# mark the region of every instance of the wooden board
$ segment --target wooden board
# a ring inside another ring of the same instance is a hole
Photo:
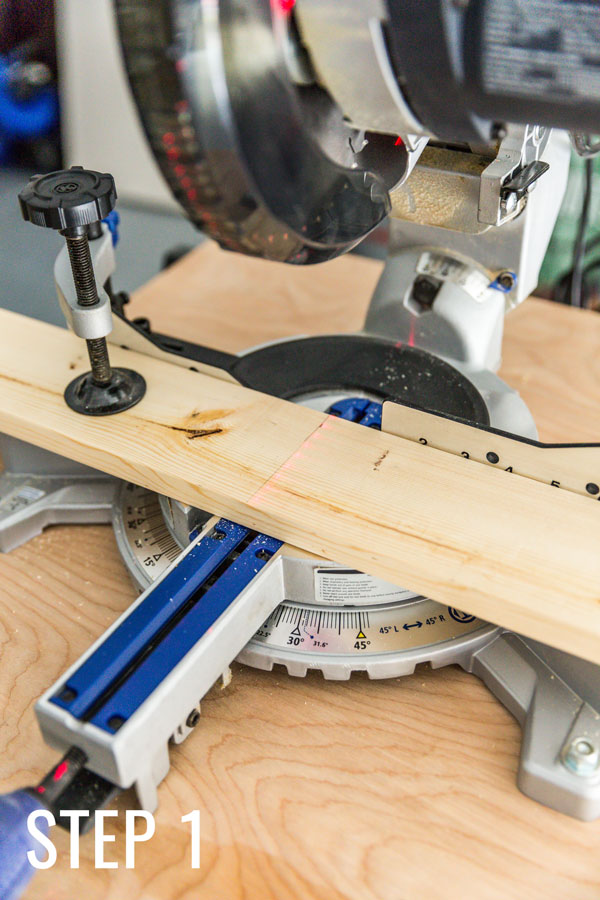
[[[3,344],[0,350],[0,427],[13,435],[273,535],[310,552],[345,563],[586,658],[600,663],[600,506],[595,501],[484,466],[466,466],[461,458],[381,433],[138,354],[115,347],[113,362],[139,370],[148,381],[148,394],[138,406],[114,418],[89,419],[68,410],[61,395],[66,382],[87,366],[82,342],[65,331],[3,311],[0,316]]]
[[[532,802],[518,791],[515,780],[521,733],[515,721],[477,679],[451,666],[435,671],[422,667],[412,676],[375,683],[359,676],[344,684],[324,682],[318,674],[301,679],[234,666],[234,682],[224,691],[216,688],[202,705],[202,721],[194,735],[171,753],[172,772],[160,788],[156,838],[139,848],[135,870],[124,869],[123,802],[114,845],[107,845],[107,858],[120,861],[118,872],[93,869],[94,837],[83,839],[81,868],[68,869],[68,835],[58,832],[59,863],[36,876],[22,900],[422,900],[506,900],[525,896],[534,900],[597,900],[600,895],[600,823],[581,823]],[[42,743],[32,704],[127,607],[135,595],[109,526],[56,527],[0,560],[0,791],[37,781],[56,759],[56,753]],[[280,302],[283,277],[278,266],[225,254],[210,243],[144,287],[132,300],[132,314],[150,316],[158,329],[232,351],[288,334],[358,329],[381,265],[349,257],[333,264],[332,306],[321,285],[331,265],[302,270],[286,269],[292,311]],[[600,403],[600,316],[531,300],[508,317],[504,375],[530,405],[544,440],[594,440]],[[200,808],[202,829],[201,870],[194,872],[188,866],[188,835],[179,818],[193,808]],[[244,285],[243,295],[229,296],[216,277],[221,269],[225,281]],[[246,314],[261,301],[261,316]],[[345,309],[338,308],[336,296],[345,297]]]

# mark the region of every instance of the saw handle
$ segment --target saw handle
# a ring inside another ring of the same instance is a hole
[[[22,788],[8,794],[0,795],[0,900],[17,900],[36,871],[27,856],[28,851],[34,851],[38,859],[44,859],[46,849],[30,832],[28,825],[29,814],[43,809],[51,811],[57,820],[63,794],[71,787],[84,768],[86,755],[76,747],[71,747],[57,764],[52,768],[35,788]],[[48,820],[39,816],[36,820],[36,829],[46,837],[49,829]]]
[[[36,870],[27,857],[27,851],[34,851],[39,859],[44,859],[44,849],[28,830],[28,818],[31,813],[45,807],[31,790],[21,789],[11,793],[0,796],[0,899],[5,900],[17,900],[25,889]],[[48,822],[41,816],[36,821],[36,826],[41,833],[48,834]]]

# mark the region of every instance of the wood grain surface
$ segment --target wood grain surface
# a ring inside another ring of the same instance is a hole
[[[544,808],[520,794],[515,785],[520,736],[517,724],[477,679],[451,667],[434,672],[423,666],[412,676],[378,683],[359,676],[346,683],[328,683],[316,674],[302,680],[235,666],[231,686],[213,689],[202,706],[202,720],[195,733],[171,754],[172,770],[160,789],[156,837],[138,850],[136,870],[124,869],[123,816],[115,829],[117,844],[106,855],[121,862],[118,871],[93,870],[93,837],[83,839],[81,869],[68,869],[68,835],[57,832],[58,866],[37,875],[24,900],[361,900],[517,900],[598,900],[600,896],[600,823],[584,824]],[[109,527],[55,527],[0,561],[0,791],[37,781],[55,760],[55,753],[41,743],[32,703],[135,597]],[[158,328],[168,331],[169,313],[177,309],[180,335],[232,350],[286,334],[314,332],[358,327],[380,266],[351,257],[324,267],[299,271],[285,269],[288,293],[300,309],[297,320],[280,307],[281,268],[222,254],[210,245],[149,285],[131,302],[136,314],[149,314]],[[592,439],[600,401],[600,319],[530,300],[508,319],[504,374],[530,404],[545,440]],[[248,304],[263,297],[262,318],[246,313],[241,299],[220,311],[210,303],[220,256],[226,279],[243,283]],[[202,860],[199,872],[189,868],[188,831],[179,818],[195,807],[202,811]],[[329,327],[322,278],[331,278],[333,321]],[[335,298],[345,293],[346,321]]]
[[[141,372],[149,388],[140,404],[116,417],[82,417],[68,408],[63,399],[64,386],[89,366],[81,340],[61,329],[0,309],[0,427],[9,434],[280,539],[311,553],[340,562],[600,664],[600,506],[592,498],[519,476],[393,435],[373,430],[161,360],[113,346],[112,363]]]

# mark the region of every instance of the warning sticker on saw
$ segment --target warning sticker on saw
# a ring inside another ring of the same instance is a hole
[[[426,251],[421,254],[417,263],[416,270],[419,274],[428,275],[445,282],[452,282],[460,287],[477,301],[484,300],[490,288],[490,279],[484,273],[453,258],[434,252]]]
[[[352,569],[332,568],[315,568],[314,573],[315,601],[321,603],[326,603],[334,605],[345,605],[371,603],[371,604],[393,602],[414,598],[420,596],[413,592],[400,588],[381,579]]]
[[[23,485],[11,492],[6,496],[0,500],[0,511],[3,513],[13,513],[35,502],[45,496],[45,491],[30,485]]]

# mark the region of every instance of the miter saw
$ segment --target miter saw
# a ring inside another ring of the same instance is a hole
[[[222,373],[244,385],[372,427],[381,427],[381,403],[394,400],[535,442],[536,427],[521,397],[494,374],[499,366],[504,315],[533,291],[564,192],[571,153],[566,130],[582,154],[597,152],[592,135],[600,120],[600,8],[597,3],[550,0],[271,0],[116,0],[116,12],[128,75],[152,149],[170,187],[192,221],[227,249],[296,265],[326,261],[352,248],[385,218],[391,216],[389,256],[361,333],[285,340],[234,356],[153,332],[148,321],[127,321],[123,296],[113,292],[115,187],[109,177],[77,168],[34,179],[20,196],[25,218],[60,230],[68,240],[54,267],[59,298],[72,330],[88,342],[92,371],[67,387],[65,401],[83,415],[115,415],[144,396],[143,378],[111,367],[106,340],[192,368]],[[518,786],[527,794],[570,815],[587,820],[600,816],[600,676],[595,666],[333,562],[296,557],[271,538],[133,485],[120,483],[43,451],[4,438],[0,546],[7,551],[52,522],[112,521],[123,558],[143,594],[127,613],[38,701],[37,712],[45,738],[66,752],[60,786],[52,776],[29,794],[28,804],[44,801],[57,812],[64,801],[103,804],[119,789],[135,785],[141,806],[155,808],[157,786],[169,769],[167,740],[181,741],[198,722],[198,701],[234,658],[265,670],[279,664],[298,677],[315,668],[334,680],[365,671],[372,678],[399,677],[426,661],[435,667],[455,663],[481,677],[524,727]],[[584,487],[592,495],[600,490],[593,480]]]

